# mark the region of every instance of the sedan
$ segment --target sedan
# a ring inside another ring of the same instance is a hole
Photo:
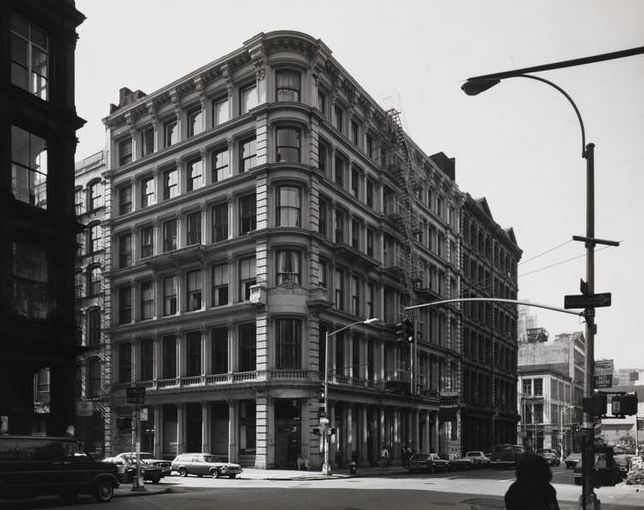
[[[191,473],[198,476],[209,475],[217,478],[226,476],[232,479],[242,472],[242,468],[239,464],[231,463],[222,461],[212,454],[208,453],[185,453],[177,456],[172,462],[171,469],[179,473],[180,476],[186,476]]]
[[[472,457],[463,457],[459,458],[453,459],[449,461],[451,468],[455,470],[464,469],[466,470],[473,469],[476,465]]]
[[[581,453],[570,453],[564,460],[567,469],[574,469],[578,463],[582,462],[581,461]]]
[[[490,463],[490,458],[485,455],[483,451],[469,451],[465,453],[465,457],[472,458],[474,465],[480,467],[488,466]]]
[[[440,471],[443,472],[448,471],[449,467],[449,461],[440,458],[437,454],[433,453],[428,454],[426,453],[419,453],[411,456],[407,468],[410,473],[424,471],[431,473]]]
[[[122,457],[118,456],[104,458],[103,462],[111,463],[116,465],[120,483],[132,483],[136,475],[136,461],[131,461],[126,457]],[[141,461],[140,464],[140,470],[143,480],[150,481],[155,484],[159,482],[164,475],[160,467]]]

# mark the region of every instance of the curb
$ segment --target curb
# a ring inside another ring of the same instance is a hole
[[[164,487],[166,488],[155,490],[150,490],[146,489],[144,490],[136,491],[129,489],[118,489],[114,491],[113,498],[145,496],[171,493],[173,492],[171,487]]]

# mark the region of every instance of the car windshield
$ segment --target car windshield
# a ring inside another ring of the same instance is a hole
[[[204,461],[207,462],[219,462],[219,459],[214,455],[204,455]]]
[[[154,458],[152,454],[150,453],[140,453],[140,459],[146,460]]]

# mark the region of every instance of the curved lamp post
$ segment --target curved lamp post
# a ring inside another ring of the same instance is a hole
[[[369,324],[378,321],[378,318],[370,318],[363,320],[354,322],[335,330],[326,332],[325,341],[325,356],[324,379],[324,416],[320,418],[321,432],[323,436],[324,460],[321,472],[325,475],[330,475],[331,471],[329,461],[329,441],[330,437],[329,432],[328,396],[329,352],[329,341],[331,337],[354,326],[361,324]]]
[[[525,73],[527,71],[535,71],[569,66],[568,62],[526,69],[470,78],[460,87],[466,94],[471,96],[480,94],[508,78],[526,78],[539,81],[550,86],[562,94],[572,106],[578,119],[581,131],[582,141],[582,156],[586,161],[586,236],[573,236],[573,240],[584,241],[586,249],[586,282],[582,290],[583,294],[591,296],[594,294],[594,249],[596,244],[619,245],[614,242],[595,238],[594,181],[594,143],[586,143],[585,130],[582,118],[578,108],[568,93],[551,81]],[[590,413],[584,412],[584,447],[582,455],[583,477],[582,500],[582,508],[586,510],[587,501],[594,505],[595,497],[593,491],[592,478],[593,454],[592,450],[593,434],[593,417]],[[585,381],[584,398],[592,398],[593,390],[594,336],[596,332],[595,318],[595,306],[591,305],[584,308],[586,344]]]

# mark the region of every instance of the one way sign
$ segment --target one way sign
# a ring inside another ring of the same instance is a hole
[[[600,293],[602,294],[580,295],[568,295],[564,296],[564,309],[574,309],[602,307],[607,307],[611,306],[611,293]]]

